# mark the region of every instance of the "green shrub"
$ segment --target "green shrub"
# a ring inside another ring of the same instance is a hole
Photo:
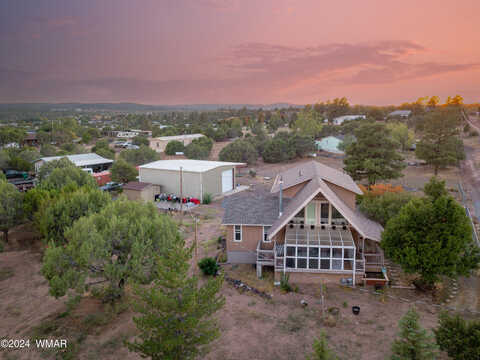
[[[359,205],[359,210],[365,214],[369,218],[385,226],[389,219],[397,215],[406,204],[416,196],[406,193],[400,193],[386,192],[382,195],[377,196],[372,194],[368,194],[363,196]]]
[[[202,137],[192,141],[189,145],[186,146],[184,152],[186,157],[190,159],[206,159],[209,157],[211,150],[213,146],[213,140],[207,137]]]
[[[480,352],[480,320],[475,320],[467,321],[457,315],[451,316],[445,312],[440,314],[439,319],[439,327],[434,330],[436,341],[442,351],[447,352],[450,357],[455,360],[460,359],[464,360],[469,359],[477,359]]]
[[[182,142],[175,140],[168,142],[166,147],[165,150],[165,154],[168,155],[174,155],[178,152],[184,152],[185,148],[185,147]]]
[[[220,151],[219,155],[219,159],[222,161],[241,162],[245,162],[249,164],[253,164],[256,163],[258,157],[258,153],[255,147],[251,141],[239,139],[229,144]]]
[[[199,267],[202,271],[204,275],[208,276],[212,276],[216,275],[219,269],[219,266],[214,258],[210,257],[206,257],[199,261],[198,264]]]
[[[250,177],[255,178],[256,176],[256,171],[252,169],[250,169],[249,172]]]
[[[203,204],[210,204],[212,201],[212,195],[209,193],[205,193],[202,200]]]
[[[287,292],[291,292],[293,289],[289,282],[289,274],[282,274],[282,276],[280,282],[280,287],[283,291]]]

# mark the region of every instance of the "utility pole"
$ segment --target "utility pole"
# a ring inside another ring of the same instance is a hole
[[[194,226],[195,232],[194,236],[195,252],[195,270],[197,270],[198,264],[198,243],[197,228],[198,230],[197,224],[198,220],[196,215],[194,215]]]
[[[183,211],[183,169],[180,165],[180,208],[181,214]]]

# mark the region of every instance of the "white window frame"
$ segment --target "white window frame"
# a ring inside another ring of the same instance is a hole
[[[240,225],[234,225],[233,228],[233,241],[236,242],[241,242],[243,239],[243,233],[242,226]],[[238,233],[240,234],[240,240],[237,240],[236,238],[237,230],[237,226],[240,229]]]
[[[271,239],[268,239],[268,233],[267,235],[269,228],[270,230],[271,226],[264,226],[262,227],[263,229],[263,234],[262,241],[265,243],[271,243]]]

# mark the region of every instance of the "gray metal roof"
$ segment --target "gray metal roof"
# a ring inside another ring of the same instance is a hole
[[[99,155],[95,153],[85,153],[87,154],[82,154],[68,155],[60,156],[44,157],[39,159],[38,161],[43,160],[41,161],[47,162],[55,160],[58,160],[62,158],[67,158],[73,163],[77,166],[84,166],[100,164],[113,163],[113,160],[108,159],[104,158]]]
[[[279,198],[278,194],[272,194],[266,190],[260,189],[255,190],[247,190],[227,197],[223,200],[222,205],[225,209],[225,211],[222,222],[224,224],[265,225],[270,226],[279,218]],[[286,198],[283,198],[283,209],[287,207],[290,200]]]
[[[218,167],[225,166],[242,166],[246,163],[229,162],[215,161],[200,160],[182,159],[175,159],[173,160],[160,160],[142,165],[141,164],[140,169],[170,170],[175,171],[179,171],[182,167],[183,171],[192,172],[197,172],[199,173],[209,171]]]

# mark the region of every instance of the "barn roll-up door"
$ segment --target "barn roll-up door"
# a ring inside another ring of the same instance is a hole
[[[222,172],[222,193],[224,193],[232,190],[233,188],[233,169],[229,169]]]

